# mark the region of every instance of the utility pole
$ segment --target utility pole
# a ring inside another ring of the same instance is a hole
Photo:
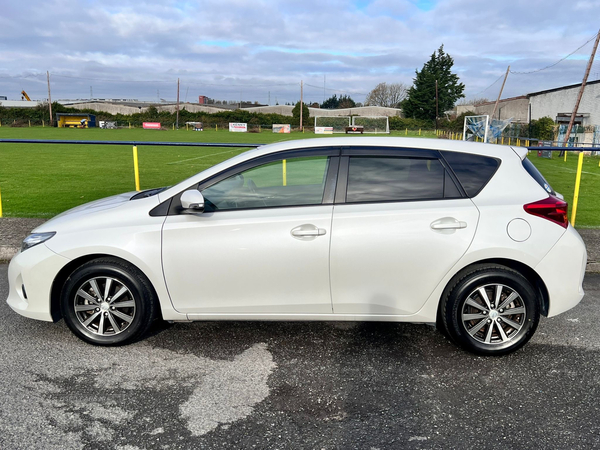
[[[268,104],[270,107],[271,100],[270,91],[268,91]]]
[[[581,86],[570,120],[565,137],[565,147],[567,147],[569,143],[569,139],[577,112],[587,81],[590,72],[600,39],[600,29],[597,35],[593,49],[590,56]]]
[[[436,132],[438,129],[438,119],[439,113],[438,109],[439,105],[438,94],[438,81],[436,78],[435,85],[436,103],[436,113],[435,124]]]
[[[323,99],[323,103],[325,102],[326,96],[326,74],[324,74],[324,86]]]
[[[52,106],[51,95],[50,84],[49,71],[47,71],[47,75],[48,93],[49,106],[50,122],[50,126],[53,127],[53,123]]]
[[[179,126],[179,114],[180,94],[180,80],[178,77],[177,84],[177,95],[176,114],[176,127],[178,130]]]
[[[490,119],[490,124],[493,119],[498,107],[499,101],[501,97],[507,78],[510,71],[510,64],[508,67],[499,93]]]
[[[303,128],[303,82],[301,79],[301,90],[300,109],[300,129],[302,132]]]
[[[91,85],[90,87],[90,100],[94,99],[93,98],[93,90]]]

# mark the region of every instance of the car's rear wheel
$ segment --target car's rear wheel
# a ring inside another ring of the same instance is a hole
[[[461,275],[450,288],[443,300],[442,309],[443,324],[450,338],[462,347],[477,354],[488,355],[500,355],[512,352],[526,344],[533,335],[539,322],[540,312],[540,303],[536,290],[526,278],[518,272],[507,267],[495,265],[481,265],[473,267]]]
[[[114,258],[102,258],[87,262],[74,271],[64,285],[61,295],[61,303],[62,315],[70,329],[83,340],[96,345],[121,345],[133,342],[145,334],[156,315],[157,303],[154,292],[145,276],[135,267],[121,260]]]

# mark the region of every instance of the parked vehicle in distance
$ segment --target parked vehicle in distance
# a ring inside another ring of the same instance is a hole
[[[584,296],[582,285],[587,256],[583,241],[567,220],[567,206],[526,157],[526,149],[456,141],[398,138],[355,137],[290,141],[260,147],[232,158],[171,187],[123,194],[79,206],[46,222],[25,239],[21,251],[10,263],[8,304],[21,315],[51,322],[64,318],[71,330],[84,341],[98,345],[122,345],[141,338],[156,317],[169,321],[220,320],[326,320],[436,323],[455,343],[472,352],[487,355],[507,354],[523,346],[534,334],[541,315],[551,317],[574,307]]]

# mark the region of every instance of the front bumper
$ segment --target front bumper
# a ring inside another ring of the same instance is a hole
[[[52,321],[51,310],[51,290],[54,279],[58,273],[70,260],[53,252],[44,244],[39,244],[17,255],[11,260],[8,271],[9,291],[7,303],[14,311],[23,316],[39,320]]]
[[[564,312],[576,306],[584,296],[583,283],[587,261],[587,254],[585,244],[576,230],[569,225],[568,229],[554,246],[535,268],[536,272],[540,275],[546,286],[549,294],[549,305],[548,318]]]

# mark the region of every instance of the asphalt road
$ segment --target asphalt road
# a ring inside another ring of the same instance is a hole
[[[534,339],[522,350],[508,357],[482,358],[458,350],[433,328],[425,325],[360,323],[201,323],[158,325],[146,340],[123,348],[97,348],[75,339],[63,323],[53,324],[30,320],[13,313],[4,301],[7,295],[6,264],[0,267],[0,449],[220,449],[390,449],[506,448],[515,449],[586,449],[600,447],[600,312],[597,307],[600,291],[600,274],[588,274],[585,281],[586,297],[578,307],[558,317],[543,320]]]

